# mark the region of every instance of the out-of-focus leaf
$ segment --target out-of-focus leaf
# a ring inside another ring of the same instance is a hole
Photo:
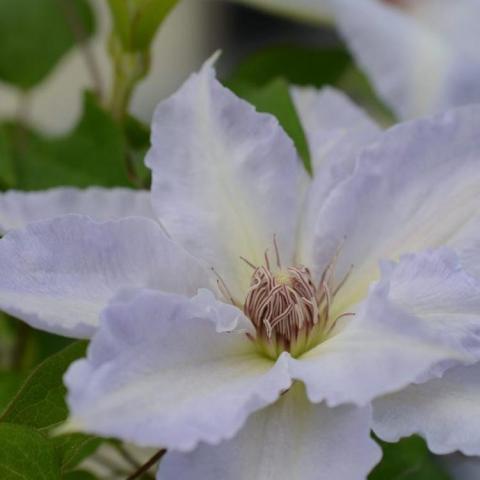
[[[74,340],[64,337],[55,335],[31,328],[27,324],[4,313],[0,313],[0,370],[10,369],[20,373],[27,373],[45,359],[69,345]]]
[[[60,469],[54,448],[50,441],[40,433],[33,429],[22,425],[16,425],[5,423],[0,424],[0,478],[3,480],[60,480]]]
[[[21,385],[25,378],[25,375],[18,372],[6,371],[2,371],[0,374],[0,410],[4,409],[8,404],[11,400]]]
[[[86,342],[78,341],[67,347],[63,350],[47,359],[34,369],[16,395],[0,416],[0,421],[31,426],[40,429],[45,429],[53,427],[65,420],[68,412],[64,399],[66,392],[63,382],[63,376],[66,370],[71,363],[85,354]]]
[[[336,87],[344,91],[363,108],[369,112],[377,121],[385,126],[391,125],[394,121],[394,117],[392,113],[376,95],[367,78],[355,65],[347,51],[340,48],[308,48],[300,46],[276,46],[264,49],[250,56],[236,67],[233,73],[227,78],[226,85],[234,90],[242,89],[244,85],[262,86],[278,77],[284,78],[289,84],[308,86],[319,88],[329,85]]]
[[[8,188],[12,187],[15,183],[15,177],[13,159],[11,148],[11,146],[9,143],[5,127],[0,125],[0,188]]]
[[[127,0],[107,0],[112,18],[113,22],[113,27],[116,34],[119,38],[124,48],[128,49],[131,42],[130,38],[131,34],[130,29],[130,21],[129,6]]]
[[[83,460],[95,452],[103,440],[99,438],[79,433],[70,434],[57,436],[52,438],[52,441],[57,453],[61,466],[62,471],[67,471],[72,469],[78,465]]]
[[[267,84],[277,77],[283,77],[288,83],[300,85],[310,85],[320,87],[329,84],[334,84],[351,64],[351,58],[346,51],[339,48],[330,49],[326,48],[309,48],[297,46],[276,46],[261,50],[250,56],[237,67],[227,80],[227,86],[235,89],[238,84],[248,83],[259,86]]]
[[[368,477],[369,480],[451,480],[451,477],[442,469],[428,449],[425,443],[421,438],[414,436],[400,441],[394,444],[386,443],[382,443],[383,454],[383,458],[381,462]]]
[[[0,79],[23,89],[29,89],[44,79],[65,53],[79,40],[76,36],[87,37],[94,31],[94,19],[93,14],[86,0],[1,0],[0,5]]]
[[[74,471],[68,472],[66,473],[62,476],[62,480],[97,480],[97,477],[96,477],[91,473],[87,471],[83,470],[76,470]]]
[[[151,170],[147,168],[144,162],[145,155],[150,147],[150,128],[132,116],[127,116],[124,122],[124,130],[128,145],[129,146],[128,153],[131,171],[131,176],[137,180],[136,186],[149,189],[151,181]]]
[[[179,0],[139,0],[139,5],[134,23],[133,24],[132,39],[131,37],[132,45],[131,46],[132,50],[143,50],[148,49],[159,27],[174,7],[175,7]]]
[[[108,2],[113,21],[115,35],[120,39],[123,50],[131,52],[136,52],[148,50],[159,27],[178,2],[180,0],[136,0],[132,2],[129,0],[108,0]]]
[[[71,185],[81,187],[95,185],[111,187],[129,185],[125,159],[125,143],[122,130],[105,111],[97,105],[95,97],[86,93],[82,119],[73,131],[64,137],[51,139],[17,125],[11,125],[7,128],[15,162],[17,182],[15,187],[21,189],[43,189],[61,185]]]
[[[342,76],[338,80],[336,84],[337,88],[346,91],[352,99],[366,110],[377,122],[386,127],[390,126],[396,122],[394,114],[378,97],[374,91],[367,78],[356,66],[353,65],[346,69]]]
[[[287,82],[283,79],[277,79],[262,87],[256,87],[249,84],[236,84],[233,88],[234,92],[255,106],[258,111],[270,113],[276,117],[281,125],[294,142],[297,150],[304,163],[306,170],[311,173],[311,168],[310,155],[303,128],[290,95]]]

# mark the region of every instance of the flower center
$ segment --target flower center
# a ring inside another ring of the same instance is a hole
[[[247,260],[243,259],[253,270],[250,285],[243,307],[244,312],[255,327],[256,337],[251,339],[257,343],[263,353],[275,359],[284,351],[289,351],[293,356],[297,356],[318,344],[329,334],[339,317],[332,319],[330,313],[332,300],[346,279],[334,288],[333,274],[336,257],[323,273],[317,286],[315,284],[309,269],[303,265],[291,266],[282,268],[277,244],[274,237],[274,243],[277,261],[275,266],[271,266],[267,251],[265,255],[265,264],[257,267]]]

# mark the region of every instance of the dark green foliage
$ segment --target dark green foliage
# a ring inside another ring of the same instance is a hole
[[[28,90],[43,80],[58,62],[75,44],[91,35],[94,29],[94,19],[87,0],[0,0],[0,80],[10,83],[22,89]]]

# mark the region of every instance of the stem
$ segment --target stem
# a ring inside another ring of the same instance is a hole
[[[62,10],[71,31],[81,51],[87,69],[90,75],[93,85],[94,90],[98,98],[102,99],[104,90],[102,78],[99,67],[94,54],[88,41],[88,36],[83,23],[74,4],[69,0],[57,0],[59,6]]]
[[[110,44],[110,52],[113,64],[114,75],[112,93],[110,101],[110,110],[114,118],[118,121],[122,121],[127,113],[133,91],[137,83],[147,74],[150,63],[150,56],[148,51],[128,51],[124,49],[119,38],[113,33]]]
[[[143,474],[147,472],[154,465],[165,455],[166,451],[166,449],[161,449],[154,455],[143,465],[125,480],[134,480],[138,478]]]
[[[141,467],[141,465],[126,449],[123,445],[115,442],[112,446],[113,446],[126,462],[130,464],[131,467],[137,469]]]
[[[18,328],[16,334],[17,335],[15,344],[13,349],[11,362],[12,364],[12,368],[15,372],[21,370],[24,354],[28,344],[28,340],[30,336],[31,331],[27,324],[23,322],[18,322]]]

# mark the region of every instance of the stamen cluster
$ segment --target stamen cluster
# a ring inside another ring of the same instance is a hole
[[[277,246],[274,240],[277,257],[277,266],[272,268],[266,252],[265,257],[265,264],[257,267],[246,261],[254,269],[251,279],[251,283],[243,306],[244,312],[252,322],[256,330],[256,342],[268,356],[275,358],[283,351],[288,351],[293,355],[298,355],[319,343],[331,330],[337,319],[331,319],[330,312],[332,300],[344,281],[333,290],[333,274],[335,259],[324,272],[317,287],[314,283],[310,270],[303,265],[293,266],[282,269]]]
[[[256,327],[257,333],[270,338],[274,335],[288,342],[298,336],[298,332],[302,329],[311,329],[319,321],[319,312],[316,295],[316,290],[313,284],[310,272],[306,267],[290,267],[285,271],[280,271],[275,276],[265,265],[254,270],[251,285],[247,294],[244,306],[244,311]]]

